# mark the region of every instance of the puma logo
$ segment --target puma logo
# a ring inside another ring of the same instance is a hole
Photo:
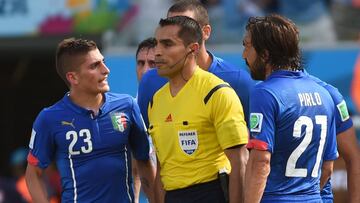
[[[65,121],[61,121],[61,124],[64,125],[68,125],[74,128],[75,130],[75,127],[73,123],[74,121],[74,117],[71,122]]]

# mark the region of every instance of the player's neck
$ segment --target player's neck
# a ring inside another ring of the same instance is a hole
[[[205,70],[206,71],[208,70],[211,64],[213,59],[212,58],[208,52],[207,51],[204,45],[200,47],[200,50],[197,57],[197,63],[201,69]]]
[[[90,94],[83,92],[76,92],[71,90],[69,96],[72,102],[81,107],[91,110],[92,110],[96,115],[103,103],[103,97],[104,97],[102,93],[94,94]]]

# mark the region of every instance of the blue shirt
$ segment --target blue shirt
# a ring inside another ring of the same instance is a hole
[[[136,159],[143,160],[149,160],[149,144],[145,128],[137,105],[133,98],[127,95],[109,93],[105,93],[105,101],[96,117],[91,111],[78,106],[72,102],[67,93],[61,100],[51,107],[43,109],[36,119],[33,125],[33,130],[29,146],[31,151],[28,159],[29,163],[37,166],[41,168],[45,168],[55,159],[60,173],[62,185],[62,202],[122,202],[124,203],[133,202],[132,180],[131,169],[131,161],[129,148]]]
[[[255,83],[251,78],[250,74],[246,71],[242,69],[236,67],[220,58],[216,57],[212,53],[208,52],[212,58],[212,62],[208,70],[208,71],[212,73],[226,82],[233,88],[240,99],[243,107],[244,112],[245,120],[248,124],[249,113],[250,97],[250,93],[254,87]],[[148,115],[148,105],[151,100],[153,96],[168,80],[158,75],[157,69],[151,69],[144,74],[140,82],[138,92],[138,103],[145,123],[147,127],[149,126]]]
[[[352,120],[350,116],[349,115],[347,108],[346,103],[338,89],[329,84],[326,83],[315,77],[311,75],[308,76],[311,78],[317,83],[325,88],[330,94],[336,107],[335,115],[336,129],[336,133],[337,135],[347,130],[353,126]],[[331,202],[333,201],[333,197],[330,179],[325,185],[321,192],[321,196],[323,200],[323,202]]]
[[[251,99],[250,116],[251,121],[250,125],[251,139],[247,147],[268,151],[272,154],[270,163],[271,171],[268,177],[263,197],[261,202],[321,202],[320,191],[320,180],[321,168],[323,160],[333,160],[337,158],[335,126],[334,104],[330,95],[324,88],[315,82],[302,72],[284,71],[275,71],[265,81],[255,86]]]

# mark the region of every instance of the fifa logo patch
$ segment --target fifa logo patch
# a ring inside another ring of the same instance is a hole
[[[187,131],[178,131],[178,133],[179,143],[181,148],[186,154],[190,155],[194,153],[198,147],[198,138],[197,131],[195,130],[191,130]]]
[[[111,118],[114,129],[118,131],[123,132],[126,130],[127,126],[127,121],[126,114],[125,114],[122,112],[116,112],[111,114]]]
[[[250,131],[253,132],[261,132],[262,125],[263,119],[263,114],[261,113],[251,113],[250,116]]]

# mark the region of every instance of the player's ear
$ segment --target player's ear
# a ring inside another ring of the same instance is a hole
[[[202,35],[204,41],[205,39],[205,41],[209,39],[211,34],[211,27],[210,25],[206,25],[202,27]]]
[[[269,51],[267,50],[266,49],[262,55],[261,54],[261,58],[265,64],[266,63],[269,61]]]
[[[79,83],[78,81],[78,77],[76,73],[77,72],[67,72],[66,74],[66,78],[68,81],[70,85],[75,85]]]

